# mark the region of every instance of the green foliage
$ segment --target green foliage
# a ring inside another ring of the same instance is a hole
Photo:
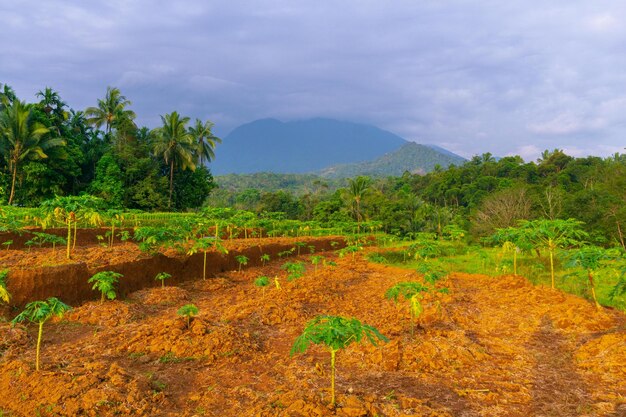
[[[291,356],[297,353],[303,353],[312,345],[322,344],[331,352],[331,405],[335,405],[335,358],[336,352],[347,347],[352,343],[358,343],[363,340],[367,340],[376,347],[379,341],[387,342],[389,340],[380,333],[377,329],[354,318],[350,319],[338,316],[321,315],[316,317],[307,323],[301,335],[297,337],[290,351]]]
[[[37,323],[39,327],[36,356],[36,370],[39,371],[39,366],[40,348],[43,331],[43,324],[51,318],[54,317],[62,318],[65,312],[69,311],[72,308],[70,307],[54,297],[52,297],[45,301],[36,301],[28,303],[22,312],[15,317],[12,321],[13,324],[26,321],[33,323]]]
[[[305,270],[305,266],[303,262],[287,262],[281,266],[281,269],[286,270],[288,273],[287,281],[292,281],[301,278],[304,274]]]
[[[9,273],[9,269],[2,269],[4,270],[0,270],[0,300],[6,303],[8,303],[10,300],[11,295],[7,289],[7,281]]]
[[[411,335],[414,335],[414,321],[420,316],[423,311],[423,307],[420,301],[422,293],[432,291],[429,287],[417,282],[401,282],[388,289],[385,293],[385,298],[392,299],[397,303],[399,298],[403,298],[410,301],[411,327]],[[444,288],[436,291],[440,292],[447,293],[448,289]]]
[[[239,265],[239,272],[241,272],[242,266],[244,266],[248,264],[249,258],[244,255],[236,255],[235,258]]]
[[[265,254],[261,255],[260,259],[263,265],[264,267],[265,265],[265,263],[270,261],[270,255],[268,254]]]
[[[199,311],[197,307],[193,304],[186,304],[178,309],[176,314],[184,318],[185,318],[187,328],[189,328],[190,327],[191,319],[196,316],[197,316]]]
[[[266,276],[261,276],[254,280],[254,285],[260,287],[264,287],[268,285],[269,285],[269,278]]]
[[[172,275],[166,272],[160,272],[155,276],[155,280],[160,281],[161,281],[162,287],[164,287],[164,281],[172,277]]]
[[[101,302],[104,302],[106,296],[110,300],[116,299],[115,285],[123,275],[119,273],[112,271],[102,271],[95,274],[88,279],[88,283],[93,283],[92,289],[97,290],[101,292]]]

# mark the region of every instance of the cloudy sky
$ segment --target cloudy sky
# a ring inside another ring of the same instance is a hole
[[[454,1],[432,0],[315,0],[185,1],[113,0],[99,3],[80,0],[18,0],[0,2],[0,82],[12,85],[22,100],[32,101],[37,90],[52,86],[72,108],[81,109],[96,103],[109,85],[118,87],[130,99],[142,125],[157,127],[160,115],[175,110],[186,115],[214,121],[218,135],[225,135],[236,126],[259,118],[272,117],[285,121],[321,116],[374,124],[416,142],[437,144],[467,157],[487,151],[497,155],[518,154],[533,160],[543,149],[561,148],[573,155],[608,155],[625,148],[626,140],[626,4],[623,0],[564,1],[480,0]]]

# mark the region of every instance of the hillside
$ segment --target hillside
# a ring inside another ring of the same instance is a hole
[[[222,175],[232,173],[274,172],[279,173],[304,173],[316,171],[332,165],[361,162],[377,158],[384,154],[395,150],[407,143],[404,139],[392,133],[373,126],[329,119],[318,118],[308,120],[284,122],[273,119],[262,119],[238,127],[225,137],[216,150],[216,159],[209,165],[214,175]]]
[[[359,175],[366,175],[375,177],[388,176],[400,176],[406,171],[413,173],[424,173],[432,171],[437,164],[446,169],[451,164],[461,165],[465,159],[442,148],[410,142],[392,152],[388,153],[372,161],[348,164],[342,164],[326,168],[318,172],[319,175],[326,178],[340,178],[353,177]]]

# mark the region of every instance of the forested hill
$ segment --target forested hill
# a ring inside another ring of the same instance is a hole
[[[276,172],[277,173],[304,173],[316,171],[333,165],[373,160],[404,145],[407,141],[392,133],[373,126],[322,118],[308,120],[284,122],[273,119],[262,119],[240,126],[223,138],[223,142],[216,150],[216,158],[209,166],[214,175],[234,173]]]
[[[415,143],[409,142],[393,152],[388,153],[372,161],[358,163],[337,165],[322,170],[317,173],[324,178],[346,178],[361,175],[365,175],[374,177],[399,176],[406,172],[423,174],[432,171],[436,165],[446,168],[451,165],[459,165],[467,161],[463,158],[443,149]]]

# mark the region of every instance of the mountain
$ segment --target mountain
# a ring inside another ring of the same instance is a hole
[[[240,126],[223,138],[223,143],[217,146],[215,159],[209,166],[214,175],[237,173],[273,172],[278,173],[304,173],[316,171],[332,165],[361,162],[375,159],[386,153],[394,151],[408,142],[404,139],[390,132],[368,125],[321,118],[300,121],[284,122],[274,119],[262,119]]]
[[[357,163],[336,165],[324,169],[317,172],[320,176],[328,178],[341,178],[352,177],[360,175],[366,175],[374,177],[389,176],[400,176],[406,171],[413,173],[425,173],[433,170],[436,165],[446,168],[452,164],[459,165],[466,161],[465,159],[444,149],[435,146],[418,144],[413,142],[408,142],[395,151],[386,154],[372,161]]]

